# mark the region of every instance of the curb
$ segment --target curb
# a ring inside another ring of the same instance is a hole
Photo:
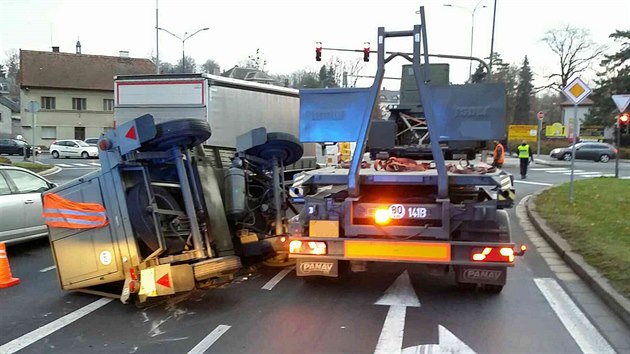
[[[574,252],[569,244],[557,233],[551,229],[535,210],[535,205],[534,198],[551,187],[548,187],[535,193],[527,199],[526,206],[526,211],[530,221],[541,235],[559,255],[581,279],[587,283],[595,292],[626,324],[630,325],[630,300],[626,298],[614,289],[606,278],[599,273],[595,268],[586,263],[581,255]]]
[[[56,166],[55,166],[51,168],[37,173],[38,174],[41,176],[47,176],[52,174],[55,173],[59,172],[61,169],[60,167]]]

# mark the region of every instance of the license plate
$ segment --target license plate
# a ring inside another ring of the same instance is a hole
[[[428,217],[429,215],[428,209],[424,207],[410,205],[396,204],[392,204],[389,208],[392,219],[401,219],[405,218],[414,219],[423,219]]]

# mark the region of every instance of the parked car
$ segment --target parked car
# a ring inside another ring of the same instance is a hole
[[[55,184],[32,172],[22,168],[12,166],[0,165],[0,242],[14,243],[47,236],[47,229],[42,216],[42,202],[41,193],[55,187]]]
[[[13,139],[0,139],[0,154],[19,155],[23,156],[26,151],[27,153],[27,158],[32,152],[32,147],[26,142],[21,140]]]
[[[52,143],[49,149],[51,154],[53,158],[68,157],[80,157],[85,159],[90,158],[98,157],[98,148],[95,146],[91,146],[85,142],[81,140],[59,140]]]
[[[98,146],[98,144],[99,138],[87,138],[89,139],[85,139],[84,141],[91,146]]]
[[[607,162],[611,159],[615,158],[618,151],[615,147],[607,143],[591,142],[584,142],[575,144],[576,150],[576,159],[592,160],[602,162]],[[553,149],[550,153],[550,157],[560,160],[570,161],[572,156],[572,146],[564,148],[559,148]]]

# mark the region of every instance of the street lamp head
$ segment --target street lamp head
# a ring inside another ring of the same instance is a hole
[[[453,5],[451,4],[445,4],[442,6],[449,7],[453,7]]]
[[[202,30],[208,30],[211,28],[205,27],[207,28],[203,28]],[[485,7],[485,6],[484,5],[484,7]]]

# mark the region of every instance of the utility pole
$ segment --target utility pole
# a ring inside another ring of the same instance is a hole
[[[160,0],[156,0],[156,23],[155,27],[156,33],[156,63],[155,61],[156,69],[156,74],[160,74],[159,49],[159,33],[158,12],[158,1]]]
[[[491,72],[492,71],[493,57],[494,41],[495,29],[496,18],[497,0],[494,0],[493,19],[492,25],[491,42],[490,49],[489,64],[489,68]],[[491,74],[489,71],[489,77]]]

